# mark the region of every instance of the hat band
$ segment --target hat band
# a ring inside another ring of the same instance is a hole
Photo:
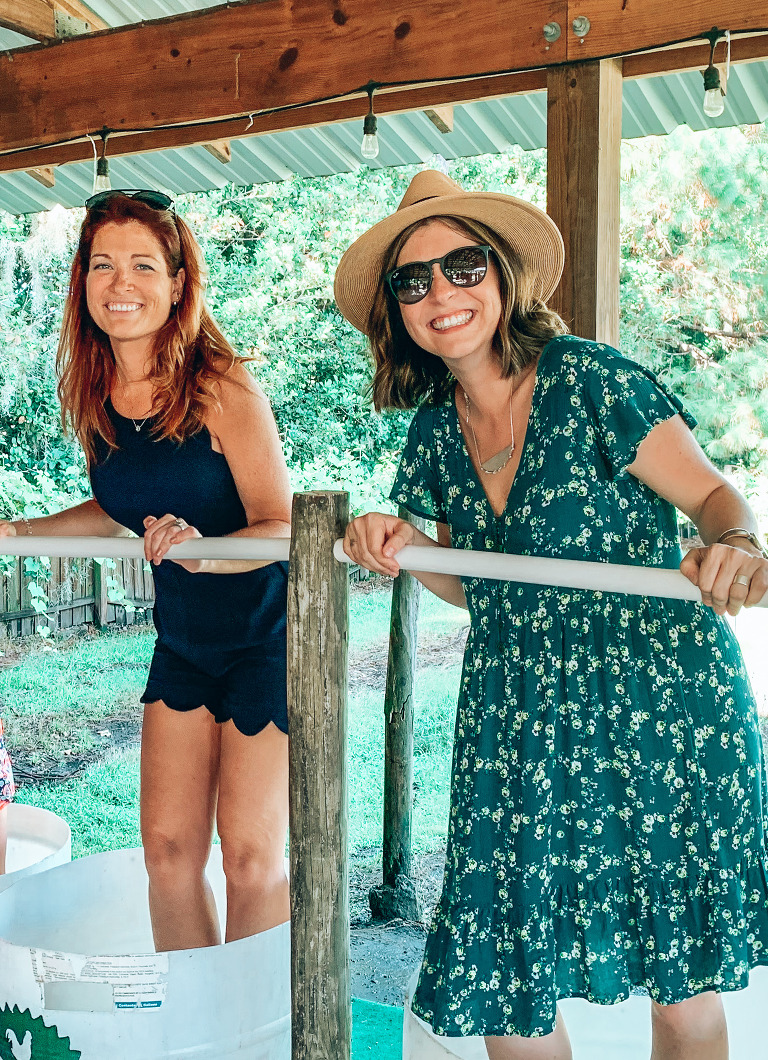
[[[433,195],[431,196],[427,196],[417,200],[409,204],[409,206],[417,205],[417,204],[431,200],[440,197]]]

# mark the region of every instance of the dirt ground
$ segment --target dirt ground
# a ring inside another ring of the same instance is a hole
[[[371,849],[358,852],[351,860],[350,871],[351,961],[352,996],[391,1005],[402,1005],[408,981],[420,964],[426,936],[426,923],[439,894],[442,882],[444,851],[414,857],[412,877],[425,908],[424,923],[415,923],[398,920],[385,924],[372,922],[368,901],[370,887],[381,883],[380,851]]]

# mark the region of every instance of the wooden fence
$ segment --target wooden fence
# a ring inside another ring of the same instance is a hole
[[[7,561],[0,579],[0,633],[12,638],[31,635],[44,626],[53,629],[65,629],[88,623],[101,627],[109,625],[123,626],[145,621],[154,602],[153,577],[143,561],[127,559],[97,561],[90,559],[51,558],[49,562],[20,558]]]
[[[51,558],[48,564],[32,559],[17,558],[0,571],[0,637],[17,638],[29,636],[45,625],[51,630],[62,630],[90,623],[100,628],[113,625],[120,627],[148,621],[154,602],[154,591],[152,575],[146,564],[138,560],[123,559],[96,561],[89,559]],[[356,566],[350,566],[349,576],[352,583],[372,578],[369,572]]]

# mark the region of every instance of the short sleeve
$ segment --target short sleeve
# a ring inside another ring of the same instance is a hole
[[[390,498],[393,502],[404,507],[414,515],[439,522],[447,522],[443,491],[446,476],[440,474],[438,468],[439,461],[431,416],[420,410],[416,414],[411,424]]]
[[[648,369],[616,353],[610,353],[603,348],[603,356],[586,357],[584,362],[586,398],[592,409],[597,442],[604,458],[616,477],[634,462],[640,444],[655,426],[678,414],[692,430],[696,425],[696,420],[685,408],[681,401]]]

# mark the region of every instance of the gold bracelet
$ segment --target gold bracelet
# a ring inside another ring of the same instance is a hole
[[[739,527],[733,527],[722,533],[717,539],[717,543],[725,543],[729,537],[740,537],[749,541],[760,553],[764,559],[768,559],[768,553],[763,545],[758,538],[757,535],[745,528]]]
[[[27,536],[33,536],[33,532],[29,520],[25,515],[21,515],[21,520],[24,525]]]

